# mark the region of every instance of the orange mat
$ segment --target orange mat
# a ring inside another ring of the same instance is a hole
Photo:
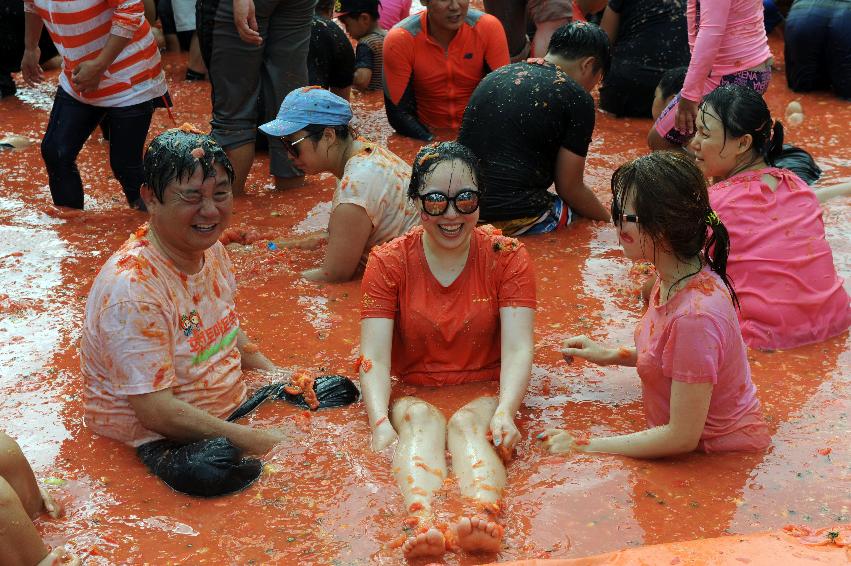
[[[830,544],[819,546],[803,545],[798,539],[782,532],[757,534],[733,536],[640,547],[589,557],[573,559],[558,559],[524,560],[500,564],[503,566],[598,566],[602,565],[683,566],[709,565],[716,566],[740,566],[744,564],[752,566],[787,566],[800,564],[815,565],[851,565],[851,548]]]

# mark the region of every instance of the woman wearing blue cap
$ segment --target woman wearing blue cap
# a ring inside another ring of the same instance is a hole
[[[389,150],[354,135],[349,125],[353,115],[348,101],[318,87],[303,87],[290,92],[284,100],[276,119],[259,127],[262,132],[280,138],[296,166],[307,174],[332,173],[338,180],[332,203],[332,210],[327,230],[298,240],[284,240],[275,243],[283,247],[316,247],[327,240],[327,252],[320,267],[303,271],[304,278],[316,281],[347,281],[365,264],[369,250],[374,246],[400,236],[419,223],[419,215],[406,194],[410,179],[410,165]]]

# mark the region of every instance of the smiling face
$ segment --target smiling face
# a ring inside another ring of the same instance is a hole
[[[143,197],[151,215],[150,224],[161,244],[170,252],[176,253],[183,258],[203,257],[203,252],[214,245],[230,222],[233,202],[231,184],[223,167],[219,163],[214,163],[215,176],[204,178],[203,167],[197,166],[192,175],[181,180],[172,180],[166,187],[163,193],[163,202],[159,202],[148,187],[143,186]]]
[[[420,211],[420,218],[426,236],[432,249],[436,251],[440,250],[449,251],[458,249],[468,245],[472,232],[479,220],[479,210],[469,214],[460,214],[453,204],[449,204],[444,214],[437,216],[431,216],[422,211],[422,203],[419,199],[417,203]],[[428,176],[420,189],[419,194],[423,195],[431,192],[440,192],[452,197],[465,190],[478,190],[473,174],[467,165],[458,160],[446,160],[437,164]]]
[[[469,4],[469,0],[429,0],[423,3],[427,8],[427,15],[430,31],[435,31],[454,32],[460,29],[468,12]]]
[[[751,154],[751,138],[749,134],[739,137],[733,137],[726,135],[724,126],[713,107],[704,103],[700,108],[696,122],[697,130],[689,145],[689,149],[694,153],[696,163],[706,177],[713,177],[726,178]]]

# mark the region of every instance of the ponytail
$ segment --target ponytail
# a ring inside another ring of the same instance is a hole
[[[783,152],[784,130],[783,126],[779,121],[775,121],[772,130],[770,138],[764,147],[764,157],[766,162],[770,165],[774,166],[777,160],[781,157]]]
[[[703,260],[723,281],[729,292],[736,309],[740,309],[740,304],[731,280],[726,271],[730,248],[730,242],[729,233],[715,211],[709,209],[706,215],[706,221],[709,231],[709,236],[706,241],[703,250]],[[782,139],[782,126],[780,134]]]

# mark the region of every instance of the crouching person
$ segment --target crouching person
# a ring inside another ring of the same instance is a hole
[[[231,218],[233,169],[223,149],[210,137],[185,127],[164,132],[151,142],[144,157],[145,182],[141,194],[151,218],[104,265],[94,282],[88,297],[81,346],[81,368],[85,378],[85,422],[94,432],[131,444],[149,469],[175,489],[192,495],[211,496],[234,492],[248,486],[260,473],[262,462],[242,455],[262,455],[285,438],[282,430],[253,428],[224,420],[247,398],[240,370],[252,368],[278,373],[278,369],[250,343],[241,329],[235,307],[236,282],[226,250],[218,240]]]

